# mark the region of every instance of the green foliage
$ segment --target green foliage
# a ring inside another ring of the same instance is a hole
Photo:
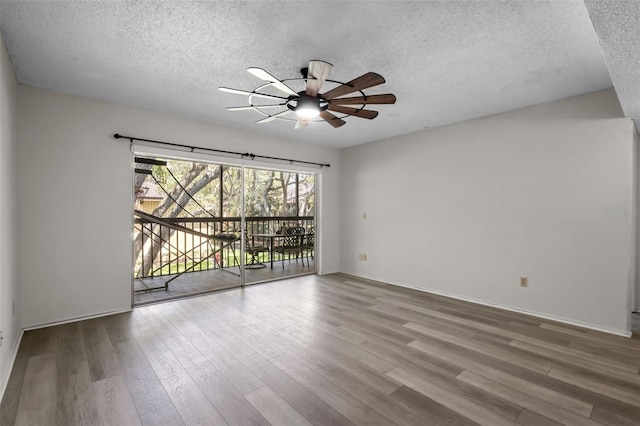
[[[250,217],[259,217],[306,216],[315,214],[315,174],[298,174],[272,170],[245,168],[244,172],[245,190],[245,216]],[[191,196],[180,216],[190,217],[189,212],[196,217],[220,216],[221,211],[223,217],[240,217],[241,211],[242,168],[203,163],[204,170],[185,186]],[[167,160],[167,166],[152,166],[153,174],[165,190],[171,194],[193,168],[194,163],[180,160]],[[197,182],[201,176],[207,173],[215,174],[222,167],[222,185],[220,185],[220,175],[196,192],[190,186],[193,182]],[[299,193],[296,198],[296,177],[298,181]],[[166,197],[165,192],[158,187],[158,192]]]

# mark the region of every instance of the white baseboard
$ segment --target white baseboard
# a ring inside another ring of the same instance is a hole
[[[2,377],[2,381],[0,384],[0,402],[2,400],[12,372],[23,335],[24,335],[24,330],[20,330],[17,337],[15,346],[12,351],[11,358],[6,371],[6,377]]]
[[[24,327],[24,331],[28,331],[43,328],[65,324],[80,321],[108,316],[132,311],[132,307],[127,309],[110,311],[98,314],[94,314],[80,317],[75,317],[53,322],[47,323],[37,324]]]
[[[442,291],[422,288],[397,282],[384,282],[367,277],[344,273],[340,274],[358,279],[362,279],[382,284],[386,284],[401,287],[408,288],[426,293],[438,295],[455,299],[477,304],[533,316],[538,318],[545,319],[585,328],[597,331],[624,337],[631,337],[632,333],[628,330],[621,330],[605,327],[595,324],[578,321],[572,319],[524,309],[492,302],[484,300],[472,298]]]

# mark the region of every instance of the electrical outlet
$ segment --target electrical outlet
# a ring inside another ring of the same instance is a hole
[[[521,277],[520,280],[520,286],[523,287],[527,287],[528,285],[528,278],[526,277]]]

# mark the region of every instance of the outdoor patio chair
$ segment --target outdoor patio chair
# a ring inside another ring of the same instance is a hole
[[[314,228],[310,228],[306,235],[304,239],[302,250],[304,255],[305,253],[313,259],[314,259],[315,241],[315,235]],[[309,260],[308,262],[307,261],[309,267]]]
[[[283,270],[284,268],[284,255],[287,254],[289,262],[292,254],[295,254],[296,259],[301,258],[304,267],[304,259],[302,256],[302,248],[305,232],[305,228],[298,226],[287,227],[285,231],[280,245],[273,250],[277,252],[281,255]]]
[[[270,248],[265,243],[264,239],[257,239],[260,241],[256,243],[256,238],[251,238],[245,237],[245,262],[248,256],[249,257],[249,261],[245,263],[245,269],[259,269],[264,268],[267,266],[259,260],[260,253],[270,253]]]

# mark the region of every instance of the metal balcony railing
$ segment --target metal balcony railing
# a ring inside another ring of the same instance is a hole
[[[229,268],[240,268],[241,258],[241,221],[240,217],[208,218],[159,218],[143,212],[136,211],[134,223],[134,253],[135,259],[134,278],[146,278],[216,269],[229,270]],[[275,232],[287,226],[301,226],[308,230],[314,229],[315,223],[314,216],[293,216],[291,217],[252,217],[245,220],[248,235]]]

